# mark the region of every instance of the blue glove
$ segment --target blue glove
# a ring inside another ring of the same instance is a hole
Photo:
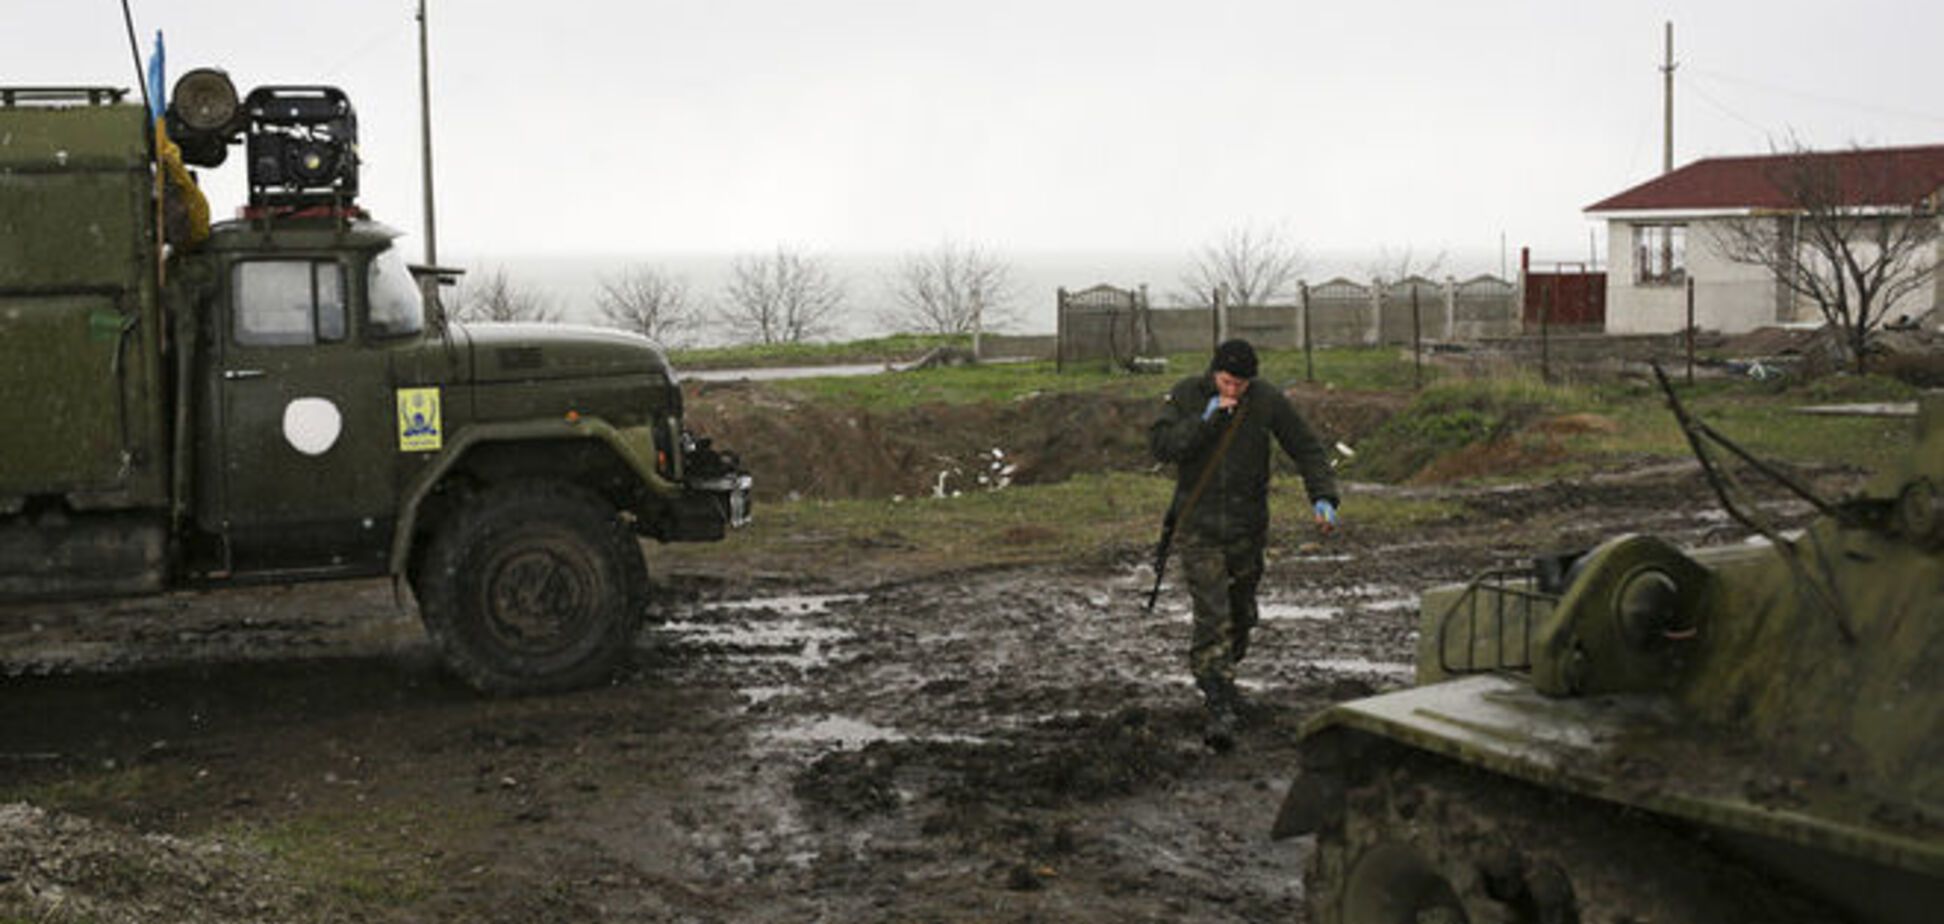
[[[1209,421],[1220,409],[1220,395],[1215,395],[1210,397],[1202,416],[1202,421]]]
[[[1334,503],[1327,498],[1314,501],[1314,512],[1320,523],[1325,525],[1329,528],[1334,528],[1338,523],[1338,517]]]

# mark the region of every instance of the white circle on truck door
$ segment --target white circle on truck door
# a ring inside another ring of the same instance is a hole
[[[283,429],[286,439],[294,449],[306,455],[317,456],[326,452],[335,444],[342,430],[342,417],[337,407],[329,399],[306,397],[292,400],[287,406],[283,416]]]

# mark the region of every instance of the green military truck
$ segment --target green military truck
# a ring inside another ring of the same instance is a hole
[[[178,205],[198,199],[185,170],[164,168],[146,108],[109,89],[0,88],[0,601],[154,593],[173,589],[392,575],[410,585],[431,636],[456,674],[484,691],[527,692],[585,684],[605,677],[627,651],[645,610],[648,581],[638,536],[667,541],[715,541],[747,521],[750,480],[735,460],[685,431],[680,383],[662,353],[638,335],[562,325],[454,324],[401,253],[397,233],[358,209],[355,112],[332,87],[262,87],[240,101],[220,71],[197,70],[179,81],[166,120],[186,162],[214,167],[232,144],[247,142],[250,202],[237,219],[195,229]]]

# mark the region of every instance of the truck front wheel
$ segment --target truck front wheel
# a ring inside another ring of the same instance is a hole
[[[495,693],[535,693],[583,686],[606,679],[624,658],[638,630],[647,601],[647,574],[637,539],[608,503],[589,491],[563,483],[529,482],[494,488],[474,498],[437,532],[415,583],[422,616],[448,667],[474,688]]]

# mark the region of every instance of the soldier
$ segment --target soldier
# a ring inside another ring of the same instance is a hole
[[[1327,533],[1336,528],[1338,495],[1323,445],[1278,388],[1255,382],[1258,360],[1250,343],[1236,338],[1218,345],[1207,373],[1182,380],[1168,394],[1166,410],[1150,429],[1150,449],[1156,460],[1179,465],[1173,507],[1180,555],[1193,603],[1193,628],[1189,657],[1191,671],[1203,695],[1207,712],[1205,742],[1219,751],[1234,745],[1238,695],[1234,681],[1235,664],[1246,654],[1249,635],[1258,618],[1256,592],[1264,566],[1272,437],[1299,466],[1318,528]]]

